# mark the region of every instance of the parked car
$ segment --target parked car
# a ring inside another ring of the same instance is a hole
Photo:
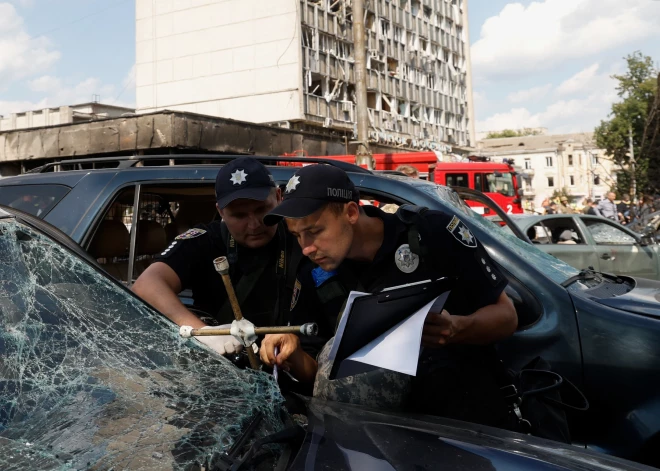
[[[271,374],[241,369],[195,340],[179,338],[177,327],[109,276],[70,239],[43,221],[3,207],[0,211],[0,464],[2,471],[108,469],[153,470],[306,469],[361,470],[427,469],[558,470],[650,470],[647,466],[533,437],[436,417],[395,415],[337,403],[307,400],[295,423],[284,407],[284,400]],[[262,447],[268,442],[279,442],[279,447]]]
[[[505,231],[471,210],[454,190],[430,182],[393,175],[377,175],[356,167],[347,166],[351,178],[360,190],[361,198],[380,203],[402,204],[409,203],[445,211],[461,218],[482,243],[509,281],[507,292],[518,312],[519,328],[514,336],[498,345],[501,357],[507,366],[518,369],[540,355],[585,393],[592,406],[587,413],[571,414],[571,431],[575,442],[596,450],[660,465],[660,289],[660,283],[642,278],[608,276],[597,273],[583,273],[539,249],[540,245],[532,244]],[[69,236],[91,254],[108,273],[128,285],[151,261],[153,254],[161,251],[177,233],[199,222],[208,222],[216,216],[213,184],[218,165],[147,166],[160,156],[143,158],[144,167],[131,166],[141,160],[131,158],[120,161],[121,168],[92,169],[30,174],[0,180],[0,203],[25,195],[50,195],[54,198],[39,216]],[[288,166],[272,166],[275,181],[284,185],[296,169]],[[176,156],[185,165],[188,157]],[[189,158],[216,160],[211,156]]]
[[[643,237],[624,226],[602,217],[577,214],[573,215],[558,214],[556,215],[514,215],[510,218],[531,240],[541,250],[579,269],[592,267],[597,271],[660,280],[660,247],[652,237]]]

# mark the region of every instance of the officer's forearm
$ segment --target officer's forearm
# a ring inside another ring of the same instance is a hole
[[[452,316],[454,325],[455,333],[449,341],[449,343],[457,343],[479,345],[487,345],[507,338],[513,334],[517,327],[517,315],[513,304],[506,294],[503,292],[495,303],[484,307],[467,316]]]
[[[157,276],[150,276],[146,271],[135,283],[132,288],[135,293],[154,307],[172,321],[178,325],[188,325],[194,328],[200,328],[207,325],[186,308],[181,301],[178,296],[169,285],[169,284]]]

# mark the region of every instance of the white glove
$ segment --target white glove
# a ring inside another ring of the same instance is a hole
[[[222,336],[200,336],[196,337],[197,340],[206,345],[221,355],[232,354],[240,352],[243,348],[243,345],[237,339],[230,335]],[[201,329],[206,329],[217,328],[228,329],[231,327],[231,323],[226,325],[216,326],[206,326]]]

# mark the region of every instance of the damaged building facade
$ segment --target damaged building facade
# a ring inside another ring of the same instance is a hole
[[[144,113],[167,109],[274,125],[300,130],[353,136],[356,129],[354,49],[351,0],[200,0],[192,2],[136,0],[136,78],[137,113]],[[451,152],[451,146],[462,147],[474,145],[474,128],[466,0],[366,0],[365,25],[367,33],[367,84],[371,142],[408,149]]]

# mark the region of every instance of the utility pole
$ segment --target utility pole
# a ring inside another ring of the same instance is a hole
[[[630,157],[631,179],[631,190],[632,192],[631,199],[634,203],[637,201],[636,178],[636,165],[634,153],[633,138],[633,133],[632,124],[629,127],[629,151]]]
[[[356,96],[357,128],[358,134],[356,160],[356,165],[366,165],[369,170],[374,169],[372,156],[369,147],[368,135],[369,127],[369,119],[367,103],[367,92],[366,77],[367,73],[366,64],[366,38],[364,20],[364,0],[353,0],[352,5],[353,33],[354,38],[355,56]]]

